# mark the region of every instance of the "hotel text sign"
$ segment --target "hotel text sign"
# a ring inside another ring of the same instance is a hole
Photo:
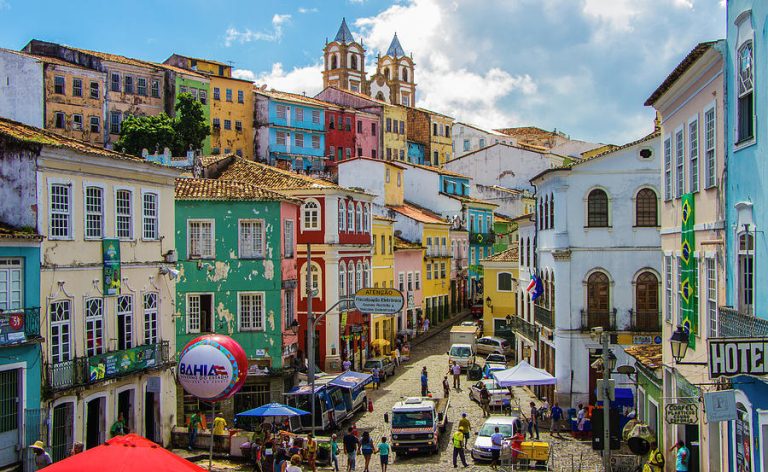
[[[708,366],[711,379],[723,376],[730,377],[740,375],[748,375],[763,376],[768,374],[768,338],[709,338],[708,343]]]

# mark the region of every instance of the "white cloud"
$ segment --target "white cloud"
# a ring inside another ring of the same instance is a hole
[[[318,8],[312,8],[300,7],[296,10],[301,14],[316,13],[319,11]]]
[[[633,0],[585,0],[583,8],[583,12],[586,17],[597,21],[601,26],[618,31],[628,31],[632,29],[632,20],[639,12],[639,3]]]
[[[232,72],[234,77],[254,82],[257,86],[266,85],[268,89],[274,89],[298,93],[305,93],[310,96],[313,96],[321,91],[322,85],[321,72],[323,67],[320,63],[313,65],[302,67],[296,67],[287,72],[284,69],[282,63],[274,63],[271,70],[272,71],[256,73],[250,70],[242,69],[236,69]]]
[[[227,29],[225,35],[225,46],[229,47],[236,42],[241,44],[254,41],[280,42],[283,35],[283,25],[291,20],[292,15],[288,14],[275,14],[272,18],[272,31],[253,31],[247,28],[241,31],[233,27]]]

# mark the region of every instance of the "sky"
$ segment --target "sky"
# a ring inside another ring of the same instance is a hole
[[[77,2],[77,8],[49,0],[0,0],[0,47],[19,50],[32,38],[160,62],[175,53],[233,63],[235,75],[276,89],[313,95],[322,89],[322,49],[327,39],[332,40],[345,16],[355,38],[362,39],[367,51],[366,71],[374,72],[376,54],[385,52],[396,31],[406,52],[414,56],[418,105],[485,128],[532,126],[562,131],[576,139],[621,145],[651,132],[654,112],[642,103],[698,42],[725,37],[725,0],[398,0],[394,1],[372,0],[134,0],[128,3],[87,0]]]

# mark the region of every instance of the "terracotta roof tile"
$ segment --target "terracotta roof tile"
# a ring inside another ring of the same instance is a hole
[[[329,107],[337,109],[341,107],[338,105],[318,99],[298,94],[275,90],[260,90],[256,89],[255,93],[279,100],[301,103],[312,106],[321,107],[325,108]]]
[[[167,70],[172,71],[179,74],[184,74],[190,76],[197,77],[201,79],[208,79],[208,76],[205,75],[193,70],[186,69],[172,65],[168,64],[160,63],[153,63],[152,64],[159,68]]]
[[[441,192],[439,194],[461,201],[462,203],[477,204],[488,205],[498,207],[499,205],[488,201],[471,197],[448,194]]]
[[[514,245],[513,247],[484,259],[482,260],[485,262],[518,262],[518,246]]]
[[[215,155],[200,156],[202,166],[205,167],[215,164],[225,159],[234,158],[235,154],[219,154]]]
[[[394,245],[395,250],[413,250],[424,249],[424,247],[417,243],[413,243],[402,238],[398,236],[395,236]]]
[[[242,182],[224,180],[180,178],[176,180],[175,195],[176,200],[236,200],[259,201],[286,201],[301,205],[301,201],[283,194],[254,185]]]
[[[234,180],[249,183],[277,191],[312,189],[322,190],[327,189],[366,194],[365,192],[343,187],[328,181],[307,176],[241,158],[237,158],[222,172],[219,178],[225,180]]]
[[[553,138],[561,137],[565,139],[565,135],[561,132],[549,131],[536,127],[528,126],[530,127],[520,127],[496,129],[495,131],[514,137],[518,140],[518,144],[523,144],[539,146],[547,149],[551,147],[550,143]]]
[[[431,224],[439,224],[446,225],[450,224],[437,215],[425,209],[419,207],[410,203],[406,202],[402,205],[398,206],[386,206],[391,210],[396,212],[402,215],[422,223]]]
[[[127,57],[119,55],[97,51],[95,51],[67,46],[63,46],[72,50],[87,54],[92,55],[101,59],[107,61],[140,67],[149,67],[157,69],[161,69],[159,65],[151,62]]]
[[[646,106],[652,106],[665,92],[669,90],[680,77],[684,74],[687,69],[717,43],[717,41],[710,41],[697,44],[675,68],[643,104]]]
[[[78,69],[89,70],[93,70],[86,67],[76,64],[68,62],[58,58],[35,54],[27,53],[28,52],[9,50],[11,49],[0,48],[0,52],[1,51],[38,60],[44,63],[65,66]]]
[[[644,345],[633,345],[625,348],[624,352],[633,357],[645,367],[652,370],[658,369],[663,366],[662,353],[662,344],[646,344]]]
[[[15,228],[0,221],[0,240],[42,240],[43,236],[36,234],[34,230],[21,228]]]

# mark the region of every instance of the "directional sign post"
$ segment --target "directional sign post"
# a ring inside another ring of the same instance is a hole
[[[363,288],[356,292],[354,298],[354,302],[356,309],[363,313],[372,314],[395,314],[401,311],[404,305],[404,298],[402,293],[398,290],[391,288]]]

